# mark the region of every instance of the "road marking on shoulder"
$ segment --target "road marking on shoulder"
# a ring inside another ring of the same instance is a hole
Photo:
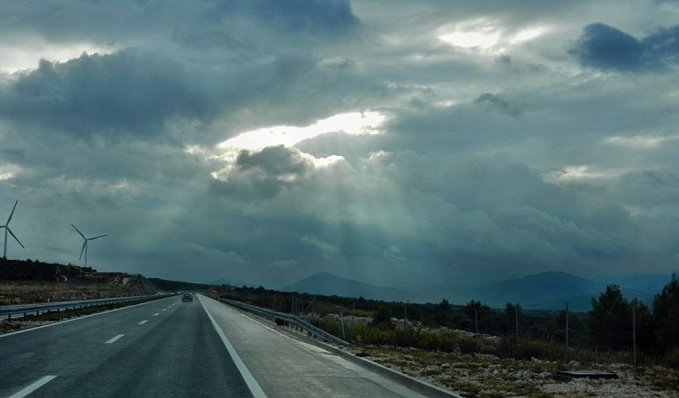
[[[115,342],[124,336],[123,334],[118,334],[120,335],[117,335],[105,342],[105,344],[111,344]]]
[[[18,392],[10,396],[10,398],[21,398],[25,397],[38,389],[51,381],[57,377],[56,375],[47,375],[29,385]]]
[[[148,322],[148,320],[143,320],[139,322],[138,325],[142,325]]]
[[[207,309],[203,302],[202,295],[199,295],[198,298],[203,308],[217,333],[222,341],[234,363],[237,367],[248,387],[254,398],[266,398],[266,395],[240,357],[231,343],[227,338],[215,320]]]
[[[158,313],[154,313],[153,316],[157,316],[160,314]]]

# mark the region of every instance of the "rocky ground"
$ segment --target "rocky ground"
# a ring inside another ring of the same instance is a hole
[[[583,397],[679,397],[679,370],[669,369],[661,367],[643,367],[635,368],[622,364],[587,366],[582,366],[576,362],[560,364],[551,361],[502,359],[492,355],[430,352],[412,349],[405,349],[382,347],[352,348],[354,353],[421,379],[457,392],[466,397],[493,398],[498,397],[566,397],[570,398]],[[620,378],[611,380],[575,379],[568,381],[555,379],[554,374],[558,369],[581,370],[587,369],[606,370],[616,373]]]

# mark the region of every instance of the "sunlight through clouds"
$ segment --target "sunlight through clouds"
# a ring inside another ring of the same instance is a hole
[[[281,125],[277,126],[267,127],[241,133],[235,137],[218,144],[217,148],[224,149],[232,148],[239,149],[257,150],[270,146],[282,145],[286,147],[290,147],[304,140],[328,133],[335,132],[343,132],[350,135],[371,135],[380,133],[379,127],[383,124],[386,118],[383,114],[372,111],[338,114],[318,121],[311,125],[303,127]]]
[[[482,18],[454,24],[447,25],[439,29],[438,39],[454,47],[465,49],[476,49],[484,52],[499,53],[507,50],[507,47],[521,44],[535,39],[547,33],[550,29],[546,26],[531,26],[513,32],[508,30],[500,22]]]
[[[7,163],[9,164],[0,164],[0,181],[3,181],[8,180],[13,178],[20,172],[20,168],[16,165]]]

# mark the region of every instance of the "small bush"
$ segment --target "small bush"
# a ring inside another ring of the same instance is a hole
[[[458,342],[459,349],[462,354],[469,354],[477,352],[478,348],[478,344],[476,338],[468,337],[464,336],[459,339]]]

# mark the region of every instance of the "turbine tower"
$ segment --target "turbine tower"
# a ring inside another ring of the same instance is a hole
[[[9,227],[9,224],[13,216],[15,210],[18,203],[18,199],[14,205],[5,225],[0,227],[5,229],[4,238],[4,244],[3,259],[7,259],[7,238],[8,232],[17,242],[23,248],[25,247],[24,246],[18,239],[14,234]]]
[[[84,241],[82,246],[81,251],[79,258],[79,261],[82,257],[84,251],[84,267],[87,267],[87,263],[88,243],[89,241],[97,239],[108,236],[107,234],[97,236],[88,238],[86,238],[82,232],[78,230],[78,229],[75,225],[71,224],[72,226],[78,234],[82,237]]]

